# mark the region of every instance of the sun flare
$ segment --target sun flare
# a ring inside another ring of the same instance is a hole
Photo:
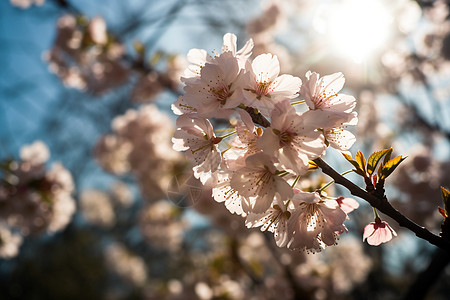
[[[380,49],[387,40],[392,19],[387,8],[382,1],[368,0],[363,1],[359,0],[346,0],[338,2],[332,10],[328,7],[325,14],[323,10],[316,20],[316,29],[320,32],[326,35],[336,53],[357,62],[361,62],[367,60],[376,50]]]

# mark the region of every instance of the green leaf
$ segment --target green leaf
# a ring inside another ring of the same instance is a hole
[[[390,149],[387,149],[375,152],[371,154],[367,161],[367,173],[370,175],[372,175],[378,163],[383,157],[384,155],[390,151],[391,152],[392,152],[392,148],[388,148]]]
[[[401,155],[390,160],[383,165],[381,172],[381,178],[379,179],[386,179],[395,169],[406,157],[402,157]]]
[[[365,173],[366,169],[366,161],[364,155],[361,151],[358,150],[356,154],[356,160],[359,165],[361,170]]]
[[[447,216],[449,215],[450,203],[450,191],[441,186],[442,196],[443,196],[444,206],[445,212]]]
[[[366,176],[365,172],[360,167],[358,163],[349,155],[345,153],[342,153],[347,160],[355,167],[355,169],[354,171],[358,174],[364,177]]]
[[[388,151],[387,150],[383,163],[384,166],[391,158],[391,157],[393,150],[394,149],[391,148],[387,149]]]

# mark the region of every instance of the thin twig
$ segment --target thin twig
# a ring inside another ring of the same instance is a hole
[[[395,220],[400,226],[408,229],[415,233],[416,236],[427,241],[432,244],[450,253],[450,241],[432,233],[425,228],[418,225],[403,215],[391,205],[386,197],[379,198],[362,189],[341,175],[320,158],[313,160],[322,170],[326,174],[333,178],[337,184],[339,184],[347,188],[352,194],[361,198],[368,202],[373,207],[377,209],[381,212]]]

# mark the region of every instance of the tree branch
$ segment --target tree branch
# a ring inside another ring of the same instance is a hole
[[[335,182],[345,187],[350,191],[352,195],[356,196],[368,202],[373,207],[396,221],[400,226],[408,229],[415,233],[416,236],[427,241],[432,244],[450,253],[450,241],[432,233],[425,228],[418,225],[403,215],[391,205],[386,197],[380,198],[373,195],[362,189],[341,175],[320,158],[313,160],[322,170],[326,174],[333,178]]]

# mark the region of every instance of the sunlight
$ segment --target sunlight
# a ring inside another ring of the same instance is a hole
[[[353,60],[358,63],[366,60],[387,41],[389,33],[389,29],[392,19],[382,1],[370,0],[363,1],[355,0],[345,0],[336,5],[334,10],[327,9],[327,13],[321,16],[318,22],[324,22],[322,28],[315,28],[324,33],[331,42],[333,48],[337,50],[338,54]]]

